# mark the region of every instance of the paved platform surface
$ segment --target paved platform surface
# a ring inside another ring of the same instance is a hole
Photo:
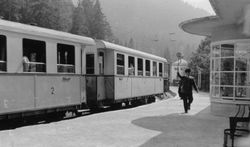
[[[208,93],[194,94],[194,101],[188,114],[183,114],[183,102],[177,97],[138,107],[133,108],[107,112],[84,116],[73,119],[46,124],[42,124],[30,126],[26,126],[11,130],[4,130],[0,131],[0,147],[221,147],[223,143],[223,132],[224,128],[228,127],[228,119],[220,117],[213,116],[210,114],[209,99]],[[177,91],[177,87],[171,87],[171,91]]]

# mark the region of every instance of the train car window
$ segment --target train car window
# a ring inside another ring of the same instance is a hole
[[[0,35],[0,71],[7,71],[7,66],[6,68],[7,62],[6,64],[7,58],[6,60],[7,55],[6,52],[7,44],[6,46],[7,42],[6,36],[2,35]]]
[[[57,44],[57,72],[62,73],[75,73],[75,47],[73,45],[61,44]]]
[[[124,65],[125,65],[124,55],[120,54],[117,54],[117,74],[122,75],[126,74],[125,73],[125,69]]]
[[[43,41],[27,39],[23,39],[23,71],[26,72],[46,72],[46,43]]]
[[[128,70],[129,75],[135,75],[135,67],[134,69],[135,65],[135,58],[131,56],[129,56],[128,59],[128,67],[129,65]]]
[[[104,53],[103,52],[99,52],[99,58],[98,56],[99,60],[98,58],[99,62],[99,72],[102,76],[104,73]]]
[[[143,59],[139,58],[138,57],[137,63],[138,61],[138,76],[143,76]]]
[[[157,62],[153,62],[153,76],[157,76]]]
[[[150,76],[150,60],[146,60],[146,76]]]
[[[94,74],[95,72],[95,65],[94,67],[95,63],[94,54],[86,54],[86,74]]]
[[[159,76],[162,77],[163,76],[162,71],[162,66],[163,68],[162,63],[159,63]]]

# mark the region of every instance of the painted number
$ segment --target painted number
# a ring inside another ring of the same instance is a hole
[[[55,88],[53,87],[51,87],[51,94],[54,95],[55,93]]]

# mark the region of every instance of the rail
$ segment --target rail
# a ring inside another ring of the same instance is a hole
[[[72,64],[57,64],[57,71],[61,73],[74,73],[75,71],[75,66]]]

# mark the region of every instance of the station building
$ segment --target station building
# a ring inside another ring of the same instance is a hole
[[[250,0],[209,0],[216,14],[215,16],[211,16],[189,20],[180,24],[180,27],[186,32],[203,36],[210,36],[212,41],[211,45],[210,76],[210,90],[211,110],[213,114],[224,116],[228,116],[232,115],[238,111],[239,107],[245,106],[241,108],[248,110],[250,103]]]

